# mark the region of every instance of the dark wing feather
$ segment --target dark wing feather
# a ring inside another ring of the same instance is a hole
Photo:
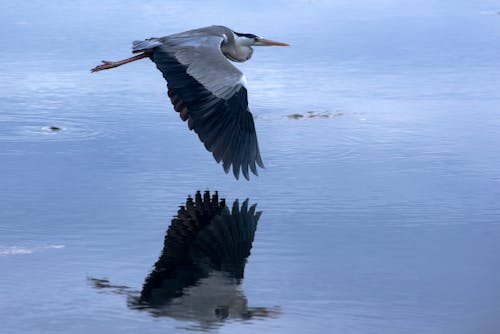
[[[165,236],[163,250],[152,271],[146,279],[138,301],[136,307],[158,306],[163,305],[172,299],[181,296],[185,288],[194,285],[201,279],[209,276],[212,271],[222,271],[231,275],[235,278],[242,278],[247,258],[250,254],[260,212],[255,212],[255,204],[248,210],[248,198],[240,208],[237,199],[233,204],[231,211],[227,207],[224,199],[219,199],[217,192],[211,197],[207,190],[203,195],[197,191],[195,198],[188,197],[185,206],[180,207],[176,216],[172,221]]]
[[[208,226],[214,218],[221,214],[226,205],[223,199],[219,201],[217,191],[211,198],[209,193],[205,192],[202,199],[201,193],[197,192],[194,200],[188,196],[185,206],[181,206],[178,211],[177,216],[173,218],[164,239],[164,247],[158,260],[155,264],[153,270],[146,279],[141,292],[140,302],[152,305],[162,304],[167,300],[180,296],[185,287],[193,285],[200,279],[208,276],[207,268],[200,267],[193,258],[191,249],[200,232]]]
[[[264,169],[259,150],[253,117],[248,108],[247,90],[242,83],[236,83],[229,96],[218,96],[199,82],[196,78],[189,74],[189,66],[181,63],[169,49],[168,45],[153,48],[151,52],[151,58],[163,75],[167,82],[168,93],[175,110],[180,113],[181,120],[188,121],[188,127],[196,132],[208,151],[212,152],[216,162],[222,161],[224,169],[227,174],[232,166],[234,176],[238,179],[241,170],[245,178],[249,179],[249,168],[257,176],[256,164]]]
[[[249,256],[257,226],[257,223],[260,216],[260,212],[256,213],[247,211],[248,205],[248,198],[240,208],[238,200],[234,202],[230,211],[227,207],[223,209],[219,215],[215,217],[208,226],[199,233],[193,245],[193,254],[200,254],[208,259],[212,268],[223,271],[230,274],[235,278],[242,279],[246,260]]]

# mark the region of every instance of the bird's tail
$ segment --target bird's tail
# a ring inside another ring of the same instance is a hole
[[[162,41],[161,43],[157,38],[150,38],[145,40],[139,41],[137,40],[132,42],[132,52],[135,53],[144,52],[152,49],[159,46],[163,45]]]

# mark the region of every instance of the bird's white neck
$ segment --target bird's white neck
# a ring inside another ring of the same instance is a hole
[[[233,34],[232,41],[228,39],[228,42],[223,44],[221,48],[225,56],[231,60],[237,62],[242,62],[246,61],[250,59],[253,53],[253,49],[251,46],[251,40],[245,37],[241,37]]]

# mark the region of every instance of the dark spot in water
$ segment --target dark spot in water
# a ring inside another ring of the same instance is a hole
[[[331,118],[341,116],[344,114],[342,112],[338,112],[320,111],[307,111],[306,113],[302,114],[297,113],[288,115],[287,117],[291,119],[312,118]]]
[[[303,115],[296,113],[294,114],[289,115],[286,117],[293,119],[298,119],[304,117]]]
[[[49,129],[51,131],[58,131],[63,130],[59,127],[55,126],[50,126]]]
[[[129,294],[130,292],[130,287],[123,285],[117,285],[111,284],[109,280],[104,278],[103,279],[88,277],[87,278],[91,285],[92,285],[97,289],[107,289],[111,291],[112,292],[119,294]]]

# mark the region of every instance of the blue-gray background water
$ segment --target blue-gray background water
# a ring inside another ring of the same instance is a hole
[[[103,278],[138,291],[162,249],[164,234],[178,206],[197,190],[217,190],[229,201],[248,198],[263,211],[241,288],[250,305],[278,310],[271,318],[223,321],[211,331],[229,333],[498,333],[500,308],[500,1],[462,1],[370,0],[362,1],[150,1],[141,2],[113,1],[1,1],[0,6],[0,264],[0,320],[3,333],[156,333],[198,328],[198,324],[129,309],[124,295],[94,289],[87,277]],[[131,40],[173,33],[212,24],[224,24],[240,32],[248,32],[291,43],[291,48],[257,48],[251,61],[238,65],[247,75],[250,104],[266,169],[249,182],[226,175],[170,105],[162,76],[148,59],[94,75],[88,71],[102,59],[113,60],[129,57]],[[332,117],[289,119],[287,114],[323,113]],[[50,131],[49,126],[61,127],[61,131]]]

